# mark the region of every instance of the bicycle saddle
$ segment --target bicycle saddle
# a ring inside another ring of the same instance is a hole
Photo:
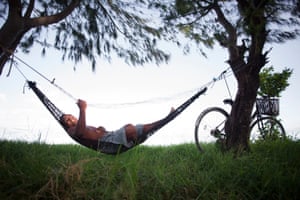
[[[226,104],[232,105],[233,104],[233,100],[231,99],[225,99],[224,98],[223,103]]]

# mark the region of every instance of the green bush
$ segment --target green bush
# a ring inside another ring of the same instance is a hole
[[[282,72],[274,72],[274,68],[272,66],[270,67],[264,68],[260,73],[260,86],[258,92],[259,96],[276,97],[280,97],[280,93],[286,89],[289,85],[288,80],[290,77],[293,71],[291,69],[287,68],[283,69]]]

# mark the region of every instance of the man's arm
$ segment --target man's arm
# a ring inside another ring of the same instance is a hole
[[[84,100],[80,100],[80,98],[77,103],[77,104],[79,108],[79,116],[77,124],[75,130],[75,136],[79,138],[82,138],[92,140],[97,140],[103,136],[105,132],[105,129],[98,129],[95,127],[86,125],[86,112],[87,104]]]
[[[77,104],[79,108],[79,116],[75,131],[75,136],[80,137],[82,137],[85,133],[87,131],[86,122],[86,111],[87,103],[84,101],[80,99],[79,99],[77,103]]]

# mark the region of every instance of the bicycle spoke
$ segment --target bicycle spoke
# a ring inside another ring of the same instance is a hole
[[[282,125],[279,121],[274,118],[267,116],[269,117],[263,117],[256,120],[251,127],[250,141],[253,142],[254,142],[258,140],[269,140],[284,139],[285,137],[285,133],[284,129]]]
[[[205,110],[200,114],[196,122],[195,129],[195,137],[196,143],[200,151],[203,151],[203,144],[212,143],[216,143],[224,140],[225,138],[224,126],[228,115],[225,110],[218,108],[214,107]]]

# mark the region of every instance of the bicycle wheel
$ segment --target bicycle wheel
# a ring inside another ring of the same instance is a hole
[[[201,113],[198,117],[195,124],[194,134],[195,138],[196,145],[199,150],[199,151],[203,152],[203,145],[207,144],[208,143],[215,143],[224,141],[225,137],[225,133],[224,126],[225,128],[225,123],[228,117],[229,116],[227,112],[221,108],[215,107],[210,107],[212,108],[208,108],[202,112]]]
[[[276,119],[270,116],[265,116],[267,117],[262,117],[255,120],[252,124],[250,128],[250,141],[253,142],[257,141],[258,140],[270,140],[283,139],[286,137],[284,128],[282,124]]]

